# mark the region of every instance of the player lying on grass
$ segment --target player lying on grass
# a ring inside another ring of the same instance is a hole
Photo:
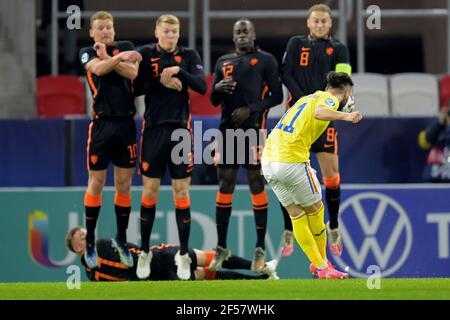
[[[137,261],[140,250],[138,246],[134,244],[128,243],[128,248],[134,260],[134,265],[130,268],[120,262],[120,257],[114,245],[114,239],[97,239],[96,244],[98,255],[98,266],[95,268],[88,268],[83,256],[86,248],[86,229],[77,226],[69,231],[66,238],[66,244],[69,249],[81,257],[81,261],[86,270],[88,278],[92,281],[138,281],[140,280],[136,274],[136,269]],[[205,251],[194,249],[189,249],[189,255],[192,260],[191,269],[191,280],[259,279],[263,279],[278,280],[276,269],[278,262],[274,260],[267,262],[261,273],[253,275],[244,274],[232,271],[219,271],[213,272],[209,270],[208,266],[215,255],[215,251]],[[166,244],[158,246],[154,246],[150,248],[153,254],[150,264],[150,277],[146,280],[178,280],[177,272],[177,268],[174,262],[174,257],[179,249],[178,246]],[[240,269],[251,270],[251,261],[235,256],[233,256],[223,263],[223,268],[230,269]]]

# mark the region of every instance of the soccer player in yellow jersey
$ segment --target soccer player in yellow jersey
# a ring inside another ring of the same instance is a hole
[[[327,85],[324,91],[318,91],[299,100],[283,116],[268,137],[262,154],[262,170],[266,179],[282,205],[286,208],[292,220],[294,236],[311,263],[310,270],[320,278],[328,278],[333,279],[348,278],[348,274],[337,270],[328,262],[326,255],[326,235],[324,219],[324,208],[322,200],[320,183],[309,163],[310,147],[325,130],[330,121],[341,120],[357,123],[363,118],[359,111],[349,113],[340,111],[350,99],[350,93],[353,83],[349,75],[339,72],[330,72],[327,76]]]

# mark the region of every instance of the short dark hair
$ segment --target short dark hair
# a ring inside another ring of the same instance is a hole
[[[66,236],[66,245],[67,247],[70,251],[75,253],[75,251],[72,244],[72,240],[76,232],[77,232],[83,229],[82,227],[78,226],[69,230]]]
[[[245,17],[241,17],[241,18],[236,21],[235,21],[234,25],[238,24],[239,23],[249,23],[253,29],[255,28],[253,23],[250,19]]]
[[[346,86],[354,86],[353,82],[351,78],[348,74],[341,72],[330,71],[327,75],[327,86],[333,88],[337,89],[344,90]]]

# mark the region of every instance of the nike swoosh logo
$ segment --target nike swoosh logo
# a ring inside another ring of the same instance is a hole
[[[302,47],[301,50],[303,51],[307,51],[311,49],[312,48]]]
[[[326,148],[332,147],[335,145],[333,144],[324,144],[325,149]]]
[[[182,221],[183,223],[187,223],[191,221],[191,219],[183,219]]]
[[[152,58],[150,59],[152,63],[153,62],[160,60],[160,58]]]

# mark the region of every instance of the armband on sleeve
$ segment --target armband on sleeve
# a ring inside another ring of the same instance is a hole
[[[336,72],[340,72],[345,73],[351,76],[352,70],[352,68],[350,64],[344,63],[337,63],[336,66],[335,70]]]

